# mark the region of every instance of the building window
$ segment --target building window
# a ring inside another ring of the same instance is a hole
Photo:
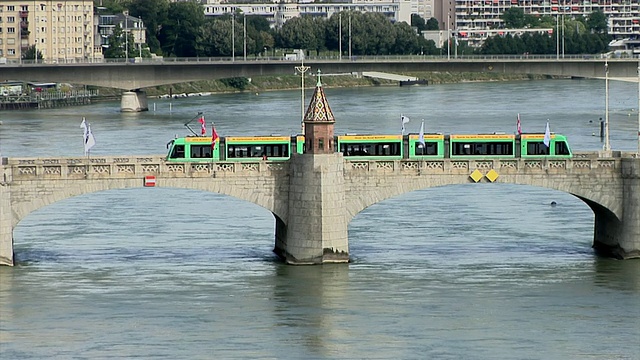
[[[15,6],[7,6],[7,10],[8,12],[11,11],[15,11]]]
[[[26,5],[22,5],[21,7],[21,11],[28,11],[28,6]]]
[[[8,28],[7,29],[7,33],[11,34],[15,33],[15,29],[14,27],[10,27]]]
[[[8,49],[7,52],[8,55],[15,55],[15,49]]]
[[[9,23],[13,23],[15,22],[15,18],[16,17],[11,16],[7,17],[7,22]]]
[[[0,56],[4,55],[3,54],[3,50],[1,48],[0,50]]]
[[[318,141],[318,148],[319,150],[323,150],[324,148],[324,138],[319,138]]]

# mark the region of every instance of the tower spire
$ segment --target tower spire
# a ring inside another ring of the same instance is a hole
[[[334,127],[335,119],[325,95],[321,81],[321,70],[317,71],[317,84],[304,117],[305,129],[305,149],[306,153],[319,154],[334,153]]]

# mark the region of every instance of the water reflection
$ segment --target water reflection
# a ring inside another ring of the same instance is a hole
[[[344,344],[335,339],[352,338],[354,334],[347,334],[343,325],[348,319],[345,307],[348,302],[346,298],[346,292],[349,287],[349,266],[344,264],[329,265],[319,266],[309,266],[295,267],[283,265],[277,266],[273,294],[273,304],[277,327],[284,329],[290,334],[291,338],[286,340],[287,343],[303,344],[307,353],[313,357],[334,357],[344,353]],[[293,332],[287,329],[295,329]]]
[[[597,257],[594,262],[593,282],[596,286],[620,291],[626,291],[634,293],[640,290],[640,261],[636,260],[628,260],[622,261],[609,258],[603,258]],[[637,310],[640,311],[640,303]]]

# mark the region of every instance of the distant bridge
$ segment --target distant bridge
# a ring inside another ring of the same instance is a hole
[[[227,162],[203,163],[168,163],[161,155],[56,158],[4,158],[0,164],[0,264],[13,265],[13,231],[20,221],[33,211],[69,197],[112,189],[143,187],[146,176],[154,176],[155,186],[192,189],[225,194],[254,203],[271,211],[275,219],[275,252],[291,264],[311,264],[349,261],[347,225],[359,212],[376,203],[401,194],[421,189],[456,184],[471,186],[477,182],[511,183],[548,188],[570,193],[586,203],[595,215],[594,240],[593,245],[596,249],[620,258],[640,257],[640,159],[633,154],[616,152],[608,156],[594,152],[577,154],[571,159],[459,159],[375,161],[344,160],[341,153],[325,154],[295,154],[289,161],[281,162],[262,161],[249,163]],[[151,188],[148,196],[155,196]]]
[[[123,111],[148,111],[147,99],[143,89],[151,87],[204,80],[236,77],[273,76],[296,73],[295,68],[300,62],[269,58],[259,58],[251,60],[238,60],[230,58],[167,58],[163,59],[146,59],[134,62],[125,62],[121,59],[93,62],[89,60],[83,63],[9,63],[0,65],[0,81],[10,80],[62,82],[116,88],[124,90],[120,106]],[[366,56],[343,59],[318,57],[306,59],[305,64],[313,69],[332,74],[347,73],[379,72],[401,74],[424,72],[479,72],[501,74],[531,74],[567,77],[605,78],[605,63],[608,64],[610,79],[638,81],[638,61],[630,58],[612,59],[588,56],[576,56],[560,58],[545,56],[470,56],[454,58],[415,55],[417,56]]]
[[[167,58],[159,60],[145,59],[140,62],[124,62],[124,59],[109,59],[103,62],[67,63],[50,64],[36,63],[11,63],[0,65],[0,81],[8,80],[47,81],[73,83],[130,90],[210,79],[270,75],[295,74],[294,66],[300,65],[300,61],[290,61],[271,58],[260,58],[247,61],[228,58]],[[344,59],[318,57],[305,59],[305,64],[325,73],[347,73],[380,72],[401,74],[416,72],[483,72],[499,74],[529,74],[592,78],[605,78],[605,61],[609,66],[609,78],[622,80],[637,81],[638,75],[638,60],[630,58],[611,59],[589,56],[566,56],[560,59],[553,56],[468,56],[456,57],[417,56],[366,56]]]

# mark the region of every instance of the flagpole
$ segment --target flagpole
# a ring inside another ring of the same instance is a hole
[[[609,72],[608,63],[605,59],[605,142],[604,149],[607,153],[611,150],[610,146],[609,131]]]

